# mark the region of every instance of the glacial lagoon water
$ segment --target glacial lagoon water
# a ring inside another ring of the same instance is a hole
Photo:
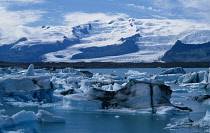
[[[175,129],[171,130],[169,129],[165,129],[168,123],[174,124],[176,120],[188,117],[193,120],[196,121],[200,119],[205,115],[206,111],[205,106],[198,102],[186,99],[190,96],[197,96],[204,93],[204,90],[199,89],[195,88],[183,87],[173,84],[170,84],[171,88],[173,91],[171,102],[176,105],[186,106],[194,110],[188,115],[170,116],[164,115],[148,114],[140,113],[118,112],[104,111],[98,111],[72,110],[62,107],[62,102],[58,103],[57,102],[57,106],[49,108],[44,108],[44,110],[48,111],[57,115],[62,116],[66,118],[66,123],[44,123],[38,124],[37,128],[40,133],[186,133],[199,132],[201,133],[205,131],[200,128],[187,128]],[[87,70],[94,73],[115,74],[121,76],[125,76],[124,74],[130,70],[135,70],[141,72],[146,72],[149,74],[157,74],[166,68],[127,68],[125,69],[81,69],[83,70]],[[33,111],[37,112],[41,108],[30,106],[20,107],[8,105],[3,105],[5,106],[0,106],[0,108],[4,108],[6,110],[6,114],[11,115],[18,112],[22,110]],[[194,71],[207,70],[207,68],[185,68],[184,70],[188,72]]]

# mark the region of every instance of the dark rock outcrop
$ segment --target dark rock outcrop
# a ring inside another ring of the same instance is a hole
[[[81,52],[83,52],[72,56],[72,59],[84,59],[97,58],[109,56],[116,56],[126,54],[137,52],[139,49],[137,44],[136,43],[136,39],[137,41],[138,37],[142,37],[138,34],[135,35],[131,37],[125,38],[121,38],[120,41],[122,41],[122,44],[118,45],[117,44],[113,45],[110,45],[102,47],[94,47],[84,48],[80,49]]]
[[[84,37],[84,36],[89,34],[89,30],[92,30],[92,25],[90,24],[83,24],[85,25],[80,25],[73,27],[72,34],[73,32],[73,35],[80,39]]]
[[[209,62],[210,60],[210,42],[202,44],[185,44],[178,40],[175,44],[170,50],[166,52],[162,58],[163,61],[168,62]]]
[[[70,40],[68,38],[64,38],[63,42],[60,42],[58,41],[54,43],[43,44],[41,43],[35,44],[31,46],[26,45],[28,46],[15,47],[16,44],[20,42],[27,41],[27,38],[21,38],[16,42],[12,44],[0,46],[0,60],[8,62],[42,62],[44,59],[43,55],[48,53],[57,51],[62,50],[72,45],[80,43],[80,39]]]

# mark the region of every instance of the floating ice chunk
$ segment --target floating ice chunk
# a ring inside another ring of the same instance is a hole
[[[113,90],[113,86],[114,85],[110,84],[108,90]]]
[[[1,88],[0,87],[1,91],[2,91],[6,93],[8,93],[18,91],[30,91],[30,89],[32,90],[36,88],[32,80],[28,78],[22,77],[20,78],[7,78],[0,80]]]
[[[120,86],[124,87],[127,83],[124,83]]]
[[[110,91],[114,91],[113,86],[112,84],[108,84],[110,85],[105,85],[100,88],[99,90]]]
[[[56,76],[54,76],[50,79],[52,82],[56,82],[54,81],[58,80]]]
[[[67,84],[72,84],[74,82],[79,82],[77,83],[81,82],[81,76],[79,75],[72,75],[74,76],[69,76],[66,80]],[[60,78],[60,80],[61,80],[61,79]]]
[[[159,75],[170,74],[185,74],[186,73],[182,67],[174,67],[176,68],[171,68],[167,70],[166,70],[159,74]]]
[[[189,110],[181,110],[172,106],[161,106],[163,107],[158,107],[156,113],[156,114],[165,115],[180,115],[189,114]]]
[[[209,132],[210,130],[209,131],[210,125],[210,115],[209,111],[207,111],[205,116],[201,119],[198,121],[193,121],[187,117],[188,118],[181,119],[176,121],[175,124],[176,125],[168,124],[166,128],[171,128],[169,129],[176,128],[182,128],[197,127],[204,128],[204,132]]]
[[[193,126],[204,128],[207,127],[205,128],[209,128],[210,126],[210,112],[208,111],[207,111],[205,116],[201,119],[200,120],[193,123]]]
[[[123,87],[119,84],[117,83],[114,83],[113,88],[113,90],[117,91],[115,90],[119,90]]]
[[[149,108],[159,106],[169,106],[173,105],[170,102],[170,98],[172,91],[169,86],[164,85],[164,82],[162,81],[151,79],[144,79],[140,80],[131,80],[121,89],[120,90],[121,86],[119,84],[115,84],[115,89],[112,84],[96,88],[90,87],[89,89],[85,90],[85,93],[68,95],[63,97],[63,105],[69,108],[74,109],[92,109],[96,110],[105,107],[105,109],[112,108],[121,108],[125,107],[133,109],[138,109]],[[84,87],[83,91],[86,87],[91,85],[87,82],[83,82],[80,88]]]
[[[51,113],[44,110],[39,110],[37,114],[36,115],[37,119],[41,122],[47,122],[52,123],[50,122],[61,123],[65,123],[65,118],[60,116],[56,116],[56,115]]]
[[[180,128],[176,125],[172,125],[170,122],[168,125],[167,123],[167,127],[164,128],[166,129],[175,129]]]
[[[133,79],[139,79],[146,78],[150,78],[150,75],[146,75],[148,74],[145,72],[141,73],[137,71],[130,70],[126,73],[124,74],[126,75],[128,80]]]
[[[23,110],[21,111],[16,114],[15,114],[11,117],[13,121],[13,122],[17,124],[18,123],[29,121],[37,121],[37,118],[35,113],[31,111],[27,111]]]
[[[92,87],[91,83],[85,80],[83,82],[82,80],[81,87],[79,89],[83,91],[84,93],[87,92],[91,87],[92,89]]]
[[[201,82],[205,81],[205,77],[206,71],[199,71],[198,74],[199,80],[198,78],[199,82]]]
[[[190,73],[186,75],[185,76],[185,77],[182,82],[183,83],[194,83],[198,81],[196,81],[197,79],[196,80],[197,73],[193,72],[194,73]]]
[[[26,72],[26,76],[34,76],[34,65],[32,64],[31,63]]]
[[[129,69],[127,73],[124,74],[127,75],[145,75],[147,73],[145,72],[141,73],[138,71],[130,70]]]
[[[45,77],[39,76],[30,76],[26,77],[6,78],[0,79],[0,90],[1,94],[9,96],[18,101],[28,101],[33,100],[31,101],[37,100],[41,101],[44,99],[46,99],[48,101],[52,101],[53,97],[53,92],[55,89],[54,85],[50,81],[49,79],[45,79]]]
[[[79,88],[79,86],[77,82],[73,82],[71,85],[72,88]]]
[[[172,129],[176,129],[181,127],[182,128],[188,128],[192,126],[193,125],[193,121],[187,117],[176,121],[174,125],[170,124],[171,123],[167,124],[167,127],[166,128]]]
[[[113,117],[117,119],[121,117],[119,115],[115,115],[117,116],[115,116]]]
[[[190,83],[201,83],[199,82],[204,83],[208,83],[207,78],[206,71],[200,71],[198,72],[194,72],[188,73],[179,77],[178,82],[179,83],[185,83],[183,84]]]
[[[24,132],[25,133],[36,133],[38,132],[37,127],[37,123],[38,119],[43,122],[65,122],[65,119],[62,117],[56,116],[48,112],[43,110],[39,110],[39,111],[37,114],[37,116],[34,112],[30,111],[27,111],[23,110],[19,112],[10,117],[11,116],[0,116],[0,132],[5,132],[5,133],[9,132],[20,133]]]
[[[104,90],[104,91],[108,90],[109,86],[110,85],[104,85],[98,88],[95,88],[99,90]]]
[[[7,68],[0,68],[0,74],[10,74],[11,72],[12,71]]]
[[[104,101],[108,101],[107,107],[110,103],[110,108],[111,108],[113,103],[117,105],[113,107],[124,107],[136,109],[149,108],[150,108],[152,103],[154,107],[155,106],[170,105],[171,105],[169,99],[170,101],[170,96],[172,92],[170,89],[170,87],[163,84],[162,81],[157,81],[145,79],[145,81],[143,80],[131,80],[121,89],[117,91],[113,91],[105,90],[101,89],[101,90],[94,88],[90,89],[89,93],[88,94],[92,99]]]
[[[71,94],[73,95],[68,95],[63,97],[63,106],[68,108],[75,109],[90,110],[97,110],[102,108],[102,102],[97,100],[92,100],[88,98],[88,97],[83,94]]]
[[[153,78],[156,79],[160,80],[161,79],[165,81],[174,81],[178,80],[179,77],[183,75],[184,74],[167,74],[163,75],[157,75]]]
[[[76,70],[73,68],[66,68],[61,71],[64,73],[77,74],[77,70]]]
[[[10,131],[15,131],[19,130],[23,131],[27,131],[28,133],[37,132],[36,126],[34,124],[36,123],[37,119],[36,114],[34,112],[30,111],[27,111],[23,110],[19,112],[10,117],[8,116],[0,116],[0,129],[1,129],[0,131],[2,131],[2,130],[6,132],[9,130]]]

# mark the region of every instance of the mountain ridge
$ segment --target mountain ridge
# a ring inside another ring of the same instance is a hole
[[[203,30],[200,26],[195,30],[188,28],[184,25],[182,20],[162,20],[142,19],[124,18],[116,18],[90,21],[86,23],[75,26],[44,26],[36,28],[22,27],[20,34],[22,36],[13,43],[3,44],[4,39],[1,40],[0,51],[0,60],[14,62],[41,62],[39,61],[48,62],[78,62],[82,61],[89,62],[149,62],[158,61],[161,56],[174,45],[175,42],[180,39],[184,42],[189,43],[205,42],[210,41],[210,37],[209,36],[210,30]],[[136,37],[136,40],[129,40],[130,37]],[[197,27],[195,24],[193,28]]]
[[[165,53],[161,60],[165,61],[166,62],[210,62],[210,42],[205,43],[201,44],[185,44],[178,40],[175,44],[170,50]]]

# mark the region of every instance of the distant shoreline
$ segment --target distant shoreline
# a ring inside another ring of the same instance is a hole
[[[34,64],[36,69],[41,68],[52,68],[61,69],[69,67],[76,68],[82,68],[80,69],[89,68],[159,68],[157,67],[166,68],[176,67],[191,68],[209,68],[210,66],[210,62],[173,62],[163,63],[159,62],[145,63],[126,63],[108,62],[78,62],[74,63],[58,62],[60,63],[54,62],[34,62],[30,63],[14,62],[6,62],[0,61],[0,68],[10,67],[15,66],[23,68],[29,68],[27,67],[31,64]]]

